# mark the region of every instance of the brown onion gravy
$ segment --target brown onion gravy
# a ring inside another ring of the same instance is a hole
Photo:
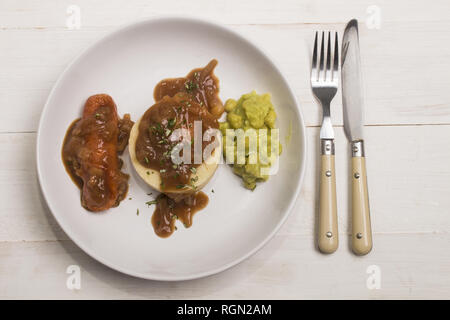
[[[186,188],[192,188],[196,179],[196,169],[200,164],[194,163],[194,145],[193,140],[190,142],[191,158],[191,163],[174,164],[171,157],[173,148],[182,141],[183,137],[174,138],[173,131],[179,129],[184,129],[189,131],[191,139],[194,139],[194,121],[201,121],[202,131],[202,135],[210,128],[218,129],[218,120],[210,114],[206,108],[190,100],[186,94],[179,93],[172,97],[165,96],[146,111],[140,121],[138,137],[136,141],[135,151],[137,160],[145,167],[150,168],[159,172],[161,177],[161,189],[165,192],[175,191]],[[202,150],[202,155],[204,149],[212,141],[203,141],[202,137],[197,137],[201,140]],[[182,151],[178,154],[183,155]]]
[[[186,77],[166,79],[159,82],[154,89],[154,98],[156,103],[148,109],[141,119],[135,150],[137,160],[143,166],[160,172],[161,180],[161,189],[164,193],[157,198],[156,208],[152,217],[152,223],[156,234],[161,237],[168,237],[174,232],[175,222],[178,218],[187,227],[191,226],[193,214],[207,206],[208,198],[206,194],[195,189],[196,169],[200,164],[194,164],[194,141],[191,142],[191,164],[183,163],[175,166],[170,157],[173,147],[182,140],[169,139],[172,132],[177,129],[184,129],[188,130],[192,139],[194,138],[194,121],[202,121],[202,136],[195,139],[202,139],[202,152],[211,141],[203,141],[203,134],[210,128],[218,129],[218,120],[224,111],[224,107],[218,95],[219,91],[219,81],[213,72],[218,62],[214,58],[203,68],[193,69]],[[185,189],[187,187],[194,189],[185,194],[170,192],[178,189]]]
[[[175,224],[176,220],[180,220],[186,228],[191,227],[193,215],[198,211],[206,207],[209,200],[207,195],[200,191],[183,199],[176,201],[164,194],[160,194],[157,199],[156,208],[152,216],[152,223],[155,233],[159,236],[164,238],[170,236],[174,231],[176,227]]]
[[[96,212],[105,210],[119,205],[120,201],[125,198],[128,188],[128,175],[121,172],[122,160],[117,156],[124,151],[127,144],[130,131],[133,123],[127,113],[122,120],[118,118],[116,106],[111,97],[105,94],[90,96],[85,105],[82,118],[74,121],[67,130],[62,147],[62,158],[66,170],[74,182],[81,190],[81,205],[88,210]]]
[[[154,97],[155,101],[161,100],[164,96],[168,96],[172,97],[181,92],[189,95],[192,101],[206,107],[211,114],[218,119],[224,113],[224,107],[218,95],[219,91],[219,80],[214,74],[214,70],[218,63],[217,59],[213,59],[203,68],[198,68],[194,69],[185,77],[164,79],[157,84],[154,90]]]

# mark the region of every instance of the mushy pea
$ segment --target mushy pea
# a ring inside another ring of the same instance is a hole
[[[269,172],[270,168],[278,156],[281,152],[281,145],[279,141],[278,131],[275,127],[276,113],[272,104],[270,94],[265,94],[259,95],[254,90],[250,93],[242,95],[238,101],[231,99],[227,100],[225,104],[225,110],[227,114],[226,122],[220,123],[220,127],[223,137],[223,152],[228,164],[232,161],[233,172],[243,179],[244,185],[247,189],[254,190],[257,182],[266,181],[269,177]]]

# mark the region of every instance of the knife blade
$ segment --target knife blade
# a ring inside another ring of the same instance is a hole
[[[342,91],[344,124],[344,129],[349,141],[353,141],[363,139],[364,105],[360,55],[358,28],[357,20],[353,18],[347,25],[344,32],[342,47],[341,62]]]
[[[366,169],[363,132],[364,112],[364,104],[359,42],[358,23],[356,19],[352,19],[347,25],[344,32],[342,47],[341,62],[342,91],[343,107],[344,130],[351,145],[352,159],[352,169],[351,173],[352,185],[352,248],[355,254],[364,255],[370,252],[372,248],[372,237]]]

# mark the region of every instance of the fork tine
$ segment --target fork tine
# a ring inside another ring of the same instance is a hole
[[[332,77],[331,68],[331,33],[329,30],[328,35],[327,49],[326,68],[326,81],[331,81]]]
[[[339,58],[338,39],[338,34],[336,31],[335,36],[334,54],[333,71],[333,81],[339,82],[338,81],[339,79],[338,74],[339,62]]]
[[[324,41],[325,35],[324,37],[324,32],[322,32],[322,36],[321,45],[320,54],[319,71],[319,81],[320,79],[324,80],[325,76],[324,75]]]
[[[312,60],[311,77],[311,81],[317,81],[317,47],[318,33],[316,30],[315,36],[314,47]]]

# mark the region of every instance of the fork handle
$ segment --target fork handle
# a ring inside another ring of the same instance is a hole
[[[360,255],[364,255],[370,252],[372,248],[372,234],[371,227],[369,203],[367,181],[366,168],[364,150],[364,140],[357,140],[352,142],[352,174],[351,178],[352,182],[352,248],[355,254]]]
[[[336,190],[334,139],[321,139],[321,158],[320,181],[320,188],[319,192],[320,196],[319,205],[319,224],[318,245],[321,252],[326,253],[332,253],[336,251],[338,247],[338,228],[337,215]]]

